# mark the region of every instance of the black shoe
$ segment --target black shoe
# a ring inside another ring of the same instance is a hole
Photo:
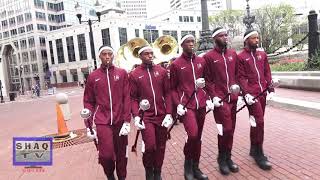
[[[193,161],[190,159],[185,159],[184,168],[184,174],[185,180],[193,180],[194,176],[193,171]]]
[[[256,163],[261,169],[266,170],[271,170],[272,166],[270,162],[268,160],[266,156],[262,155],[254,157]]]
[[[271,163],[267,160],[269,159],[264,155],[263,151],[262,146],[257,146],[257,148],[256,153],[254,157],[256,163],[261,169],[266,170],[271,170],[272,167]]]
[[[231,156],[231,151],[226,152],[228,153],[227,156],[227,164],[231,172],[235,173],[239,171],[239,166],[232,161]]]
[[[194,178],[196,178],[198,180],[208,180],[208,176],[203,173],[199,168],[199,162],[194,162],[193,164],[193,168]]]
[[[162,180],[161,175],[161,169],[155,168],[154,169],[154,180]]]
[[[145,167],[145,172],[146,180],[154,180],[154,171],[153,167]]]
[[[230,170],[227,164],[227,153],[224,151],[219,151],[218,159],[217,160],[219,165],[219,169],[221,173],[221,174],[226,175],[228,175],[230,172]]]

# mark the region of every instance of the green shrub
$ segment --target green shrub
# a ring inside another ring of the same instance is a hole
[[[301,71],[305,70],[305,63],[303,62],[297,62],[293,63],[279,64],[274,64],[270,65],[271,70],[274,71]]]

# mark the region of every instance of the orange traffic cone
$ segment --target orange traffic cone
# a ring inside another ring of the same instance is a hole
[[[59,104],[56,104],[57,120],[58,132],[58,136],[56,137],[64,137],[69,135],[68,130],[66,123],[64,119],[63,113]]]

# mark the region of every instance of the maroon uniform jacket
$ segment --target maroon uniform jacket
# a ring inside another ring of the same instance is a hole
[[[110,125],[122,123],[125,121],[129,123],[131,119],[130,112],[130,95],[129,93],[130,89],[127,72],[123,69],[118,68],[114,66],[109,67],[108,69],[101,65],[101,67],[96,70],[89,75],[86,85],[84,93],[84,108],[88,109],[93,113],[89,119],[90,121],[94,120],[96,124],[108,124]],[[85,125],[88,127],[88,124]]]
[[[223,53],[219,47],[216,47],[208,52],[203,56],[206,62],[205,72],[206,86],[209,94],[211,98],[216,96],[222,99],[231,91],[229,89],[231,85],[238,83],[237,78],[238,64],[238,60],[237,55],[235,51],[231,49],[227,49]],[[232,94],[225,100],[228,102],[237,102],[237,95]]]
[[[139,115],[139,104],[141,100],[146,99],[150,102],[150,108],[144,112],[144,121],[151,121],[157,124],[161,124],[162,120],[163,119],[154,117],[162,117],[166,114],[171,114],[172,108],[170,96],[170,92],[169,79],[168,75],[167,70],[163,68],[159,65],[148,65],[142,64],[137,67],[130,73],[129,78],[130,83],[131,105],[131,110],[134,117]],[[160,122],[154,122],[158,120]]]
[[[180,104],[185,105],[188,101],[192,94],[195,89],[195,83],[196,79],[205,77],[203,75],[204,71],[205,61],[202,57],[198,57],[194,53],[190,59],[187,55],[183,53],[182,55],[175,60],[173,62],[170,66],[170,85],[172,90],[171,93],[174,105]],[[206,101],[208,98],[206,91],[203,89],[197,89],[195,96],[191,100],[187,107],[187,108],[192,109],[197,109],[202,108],[206,106]]]
[[[268,61],[267,55],[264,51],[256,50],[252,51],[248,48],[244,48],[242,52],[238,54],[239,62],[239,79],[240,85],[245,94],[249,93],[250,94],[254,96],[256,96],[271,84],[271,80],[272,80],[270,68]],[[275,89],[271,88],[270,87],[269,92],[273,92],[274,90]]]

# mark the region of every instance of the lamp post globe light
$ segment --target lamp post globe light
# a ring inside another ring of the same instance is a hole
[[[19,75],[19,81],[21,89],[21,94],[24,95],[24,85],[22,77],[23,65],[18,66],[17,64],[15,67],[18,71]]]
[[[97,0],[94,6],[95,6],[96,15],[98,19],[94,19],[82,20],[81,7],[78,1],[77,4],[76,2],[75,9],[77,13],[76,15],[78,19],[80,24],[83,23],[88,23],[89,27],[89,37],[90,39],[91,55],[94,62],[94,68],[97,69],[97,65],[95,53],[94,41],[93,39],[92,24],[96,22],[100,22],[101,14],[101,12],[100,11],[102,6],[101,5],[98,0]]]

